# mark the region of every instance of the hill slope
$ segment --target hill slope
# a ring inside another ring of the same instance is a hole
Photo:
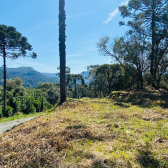
[[[59,79],[55,78],[51,78],[46,76],[30,67],[21,67],[19,68],[7,68],[7,79],[9,79],[17,77],[21,78],[23,81],[23,86],[28,87],[32,87],[36,88],[38,85],[39,84],[43,82],[46,82],[59,83]],[[3,77],[3,72],[1,69],[0,74],[0,78],[2,79]],[[0,83],[2,86],[2,81]],[[1,68],[2,70],[2,67]]]
[[[109,99],[94,99],[85,98],[75,101],[72,100],[59,107],[56,112],[47,116],[43,116],[32,121],[25,123],[21,126],[16,127],[11,131],[0,135],[0,159],[2,167],[15,167],[19,168],[24,167],[49,167],[66,168],[70,167],[74,168],[78,167],[83,168],[99,167],[100,168],[127,168],[134,167],[139,168],[143,167],[160,168],[164,168],[168,167],[168,150],[167,146],[168,142],[168,132],[167,128],[168,122],[168,112],[166,108],[162,108],[160,100],[154,100],[153,107],[132,105],[132,103],[126,102],[119,103]]]

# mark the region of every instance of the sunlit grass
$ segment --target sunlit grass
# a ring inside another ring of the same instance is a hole
[[[15,128],[11,131],[0,136],[0,157],[3,166],[10,167],[11,163],[15,167],[33,166],[36,167],[50,167],[54,166],[59,168],[74,167],[117,167],[136,167],[134,168],[146,167],[157,168],[168,167],[168,162],[167,157],[168,153],[168,149],[167,145],[168,141],[168,129],[167,131],[168,121],[167,117],[168,113],[167,108],[161,108],[158,104],[147,107],[137,105],[133,105],[129,102],[120,102],[109,99],[97,99],[83,98],[64,103],[61,107],[57,108],[55,112],[38,118]]]

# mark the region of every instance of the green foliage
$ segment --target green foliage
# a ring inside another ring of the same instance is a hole
[[[20,101],[16,101],[15,104],[15,110],[16,114],[17,112],[21,112],[21,102]]]
[[[35,113],[36,113],[36,109],[33,104],[28,104],[26,111],[26,114]]]
[[[78,92],[77,83],[81,82],[82,85],[84,85],[85,81],[84,83],[84,79],[82,75],[80,74],[68,74],[67,79],[67,85],[70,91],[71,90],[72,91],[74,87],[74,93],[72,97],[76,98],[79,97]]]
[[[12,106],[7,106],[6,113],[8,117],[9,115],[9,117],[13,115],[14,111],[14,108],[10,107]]]
[[[37,89],[42,89],[40,90],[46,91],[51,87],[53,86],[53,83],[45,82],[40,84],[37,86]]]
[[[32,46],[28,43],[28,41],[26,37],[22,36],[22,34],[17,31],[15,27],[3,25],[0,25],[0,53],[4,54],[3,51],[8,50],[6,57],[9,58],[16,59],[21,56],[25,57],[27,53],[27,50],[31,51],[32,50]],[[37,56],[37,54],[33,52],[31,55],[32,58],[36,58]]]
[[[117,87],[122,88],[118,85],[120,85],[119,81],[120,82],[123,82],[119,80],[119,76],[123,75],[122,74],[121,68],[119,64],[113,64],[111,65],[109,64],[105,64],[101,66],[97,69],[96,73],[97,81],[99,82],[97,82],[99,86],[98,86],[100,90],[100,88],[105,89],[105,87],[107,91],[106,92],[108,91],[108,94],[110,94],[112,89],[112,86],[116,85],[116,87],[119,86]],[[122,85],[122,83],[121,84]]]
[[[58,102],[59,96],[59,91],[57,87],[52,86],[52,87],[48,89],[46,94],[46,98],[49,103],[53,105],[56,104],[57,100]]]
[[[96,65],[95,66],[93,65],[89,66],[88,68],[90,71],[88,79],[90,80],[90,82],[89,86],[80,87],[80,92],[85,92],[85,93],[81,95],[85,95],[85,97],[101,97],[99,98],[108,96],[111,92],[111,91],[115,91],[129,89],[135,85],[135,78],[124,68],[119,64],[105,64],[100,66]],[[130,66],[126,65],[125,65],[130,71],[132,70]]]
[[[51,109],[55,103],[57,103],[59,99],[59,89],[57,85],[53,83],[45,83],[40,84],[38,88],[40,88],[41,89],[26,88],[22,86],[22,82],[19,78],[15,78],[12,80],[7,80],[8,91],[7,92],[7,110],[5,114],[4,113],[4,117],[7,117],[12,116],[19,113],[28,114],[32,113],[41,112],[48,109]],[[0,87],[0,104],[3,104],[3,98],[2,100],[3,93],[3,89],[4,88]],[[0,106],[0,118],[2,118],[3,117],[1,113],[2,113],[2,106]]]
[[[168,60],[167,56],[168,50],[168,32],[167,28],[168,22],[168,16],[167,12],[168,6],[167,0],[146,0],[142,1],[136,0],[129,0],[128,5],[129,6],[120,6],[119,9],[123,18],[127,17],[130,18],[130,19],[127,24],[130,28],[129,34],[137,36],[138,33],[140,35],[139,40],[139,41],[145,37],[147,38],[147,40],[150,44],[150,49],[148,53],[147,54],[148,60],[150,61],[149,65],[150,73],[152,78],[151,83],[154,87],[155,86],[160,84],[161,76],[165,73],[168,66]],[[120,25],[124,25],[124,23],[120,21]]]
[[[3,116],[2,110],[2,106],[0,106],[0,118],[4,117]]]
[[[37,112],[40,112],[41,110],[41,104],[40,100],[35,100],[34,103],[34,107],[35,107]]]
[[[45,108],[43,109],[51,109],[53,107],[49,102],[45,102],[44,105]]]
[[[150,49],[150,45],[147,41],[147,40],[146,36],[143,36],[139,33],[134,34],[136,35],[131,35],[127,34],[127,36],[114,39],[114,43],[110,42],[110,38],[108,37],[106,37],[102,38],[98,44],[99,50],[101,54],[107,56],[111,56],[113,60],[120,64],[122,68],[124,68],[132,77],[136,79],[138,89],[141,84],[141,89],[143,89],[143,81],[142,74],[149,68],[149,64],[147,55],[148,55]]]

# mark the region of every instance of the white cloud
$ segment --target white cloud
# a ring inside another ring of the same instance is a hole
[[[115,9],[111,14],[110,12],[109,16],[106,21],[104,21],[105,24],[106,22],[106,24],[112,20],[119,12],[119,8]],[[129,0],[128,2],[128,0],[127,1],[120,4],[119,6],[126,5],[128,5]]]

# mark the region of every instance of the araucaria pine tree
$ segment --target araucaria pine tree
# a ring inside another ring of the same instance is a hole
[[[59,48],[60,64],[60,103],[61,105],[64,101],[65,103],[66,97],[66,47],[65,43],[66,39],[65,33],[66,27],[65,22],[66,18],[65,11],[64,6],[65,8],[65,0],[59,0]]]
[[[132,30],[135,31],[142,32],[140,31],[145,32],[146,36],[151,42],[151,50],[149,55],[150,65],[150,71],[152,79],[152,85],[155,86],[157,80],[156,80],[158,72],[159,66],[161,66],[161,61],[163,64],[163,60],[165,56],[165,53],[167,56],[168,48],[168,0],[129,0],[128,6],[123,6],[119,7],[122,17],[128,17],[132,19],[133,20],[129,21],[127,25],[131,26]],[[120,22],[121,25],[125,23],[121,22]]]
[[[28,55],[27,54],[27,50],[31,51],[32,50],[32,46],[27,42],[27,38],[23,36],[22,35],[22,34],[17,31],[15,27],[3,25],[0,25],[0,56],[4,57],[3,58],[4,74],[4,86],[3,84],[4,90],[4,101],[3,114],[4,116],[8,115],[6,113],[6,58],[15,59],[16,59],[21,56],[24,57],[29,57],[36,58],[37,56],[37,54],[33,52]]]

